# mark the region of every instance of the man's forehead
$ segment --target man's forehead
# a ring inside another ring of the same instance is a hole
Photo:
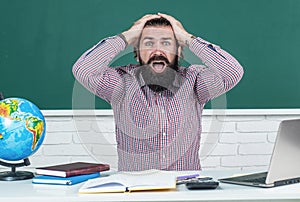
[[[161,38],[168,38],[175,39],[174,37],[174,33],[172,28],[170,27],[172,26],[148,26],[143,29],[141,39],[148,38],[156,38],[154,39]]]

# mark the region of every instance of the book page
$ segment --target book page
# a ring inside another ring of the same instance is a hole
[[[165,189],[171,189],[176,188],[176,173],[171,171],[149,170],[144,171],[134,172],[122,172],[106,177],[98,178],[90,180],[84,184],[82,188],[78,191],[83,193],[86,192],[94,193],[97,192],[121,192],[139,190]]]
[[[176,186],[176,176],[175,172],[170,171],[166,171],[156,170],[152,169],[154,170],[149,170],[137,172],[125,172],[121,174],[126,180],[127,186],[129,190],[135,190],[154,189],[162,189],[175,188]]]
[[[125,192],[126,190],[126,183],[124,179],[116,174],[106,177],[102,177],[89,180],[86,182],[84,184],[79,190],[79,193],[85,193],[92,192],[90,193],[99,192]]]

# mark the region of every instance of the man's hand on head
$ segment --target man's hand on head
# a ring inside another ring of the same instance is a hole
[[[175,35],[178,42],[180,46],[185,46],[190,44],[190,43],[193,39],[193,35],[187,32],[182,25],[181,22],[180,22],[173,17],[169,15],[160,13],[158,13],[158,16],[160,16],[168,20],[171,24]]]
[[[138,42],[139,37],[143,29],[146,22],[152,19],[158,18],[162,17],[161,16],[154,14],[149,14],[144,16],[135,22],[132,27],[128,30],[123,32],[122,34],[125,38],[128,44],[134,46],[136,46]]]

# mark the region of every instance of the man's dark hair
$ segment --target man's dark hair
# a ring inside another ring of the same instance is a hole
[[[161,17],[159,18],[155,18],[150,20],[146,22],[143,28],[150,26],[170,26],[172,27],[171,23],[165,18]],[[138,56],[138,49],[140,41],[141,35],[138,40],[137,46],[135,47],[134,48],[134,57],[137,58]],[[177,48],[179,46],[178,42],[175,36]]]
[[[159,18],[155,18],[146,22],[144,26],[144,28],[148,26],[171,26],[171,23],[165,18],[161,17]]]

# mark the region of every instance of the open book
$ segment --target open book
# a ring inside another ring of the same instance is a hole
[[[144,171],[126,172],[121,172],[111,175],[107,177],[102,177],[94,179],[89,180],[83,184],[83,185],[79,190],[79,194],[88,194],[116,192],[124,192],[149,190],[153,190],[176,189],[176,173],[172,171],[148,170]]]

